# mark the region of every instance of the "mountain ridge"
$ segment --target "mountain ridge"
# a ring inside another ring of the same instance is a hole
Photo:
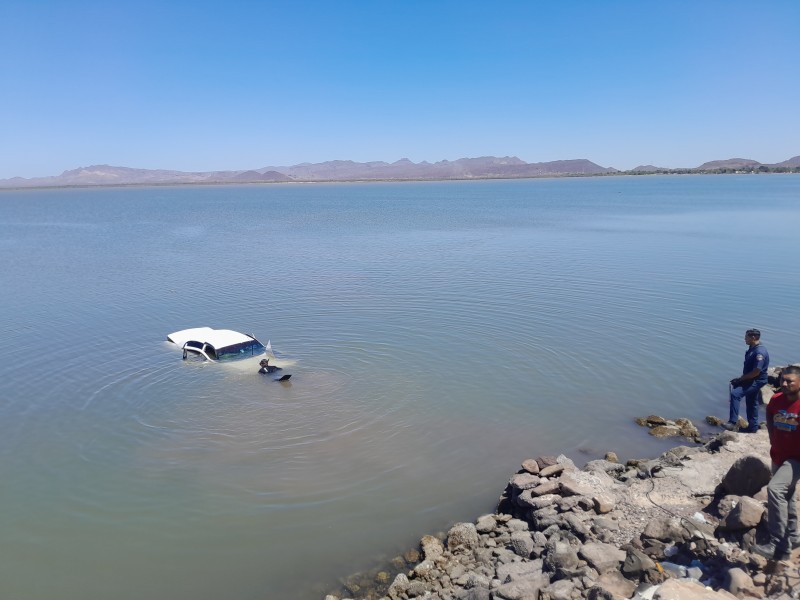
[[[585,176],[628,173],[633,174],[690,172],[725,172],[739,170],[800,169],[800,154],[780,163],[763,164],[751,159],[736,158],[706,162],[696,168],[673,169],[644,165],[626,172],[610,167],[603,167],[587,159],[570,159],[533,163],[526,162],[515,156],[496,157],[487,156],[415,163],[405,157],[391,163],[383,161],[358,162],[350,160],[334,160],[317,163],[302,163],[290,166],[267,166],[255,169],[195,172],[160,169],[145,169],[105,165],[93,165],[67,170],[56,176],[0,179],[0,188],[136,185],[219,184],[248,183],[435,180],[504,179],[567,176]]]

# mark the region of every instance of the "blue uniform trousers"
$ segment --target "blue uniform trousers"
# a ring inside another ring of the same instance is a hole
[[[749,430],[757,430],[759,426],[758,418],[759,414],[760,392],[762,385],[754,382],[749,382],[743,386],[733,387],[730,392],[730,405],[729,422],[734,423],[738,422],[740,402],[743,397],[746,402],[746,411]]]

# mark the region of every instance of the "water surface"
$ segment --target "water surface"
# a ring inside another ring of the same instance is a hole
[[[744,329],[760,327],[775,364],[799,361],[796,267],[800,221],[800,176],[611,177],[555,180],[32,190],[0,193],[1,331],[5,358],[0,365],[0,511],[4,522],[0,553],[0,597],[21,600],[63,598],[182,600],[318,599],[344,574],[376,565],[416,543],[421,536],[492,509],[507,479],[525,457],[565,452],[581,463],[613,449],[622,459],[653,455],[666,447],[632,424],[633,417],[655,413],[670,417],[726,414],[726,384],[742,366]],[[274,383],[256,374],[257,366],[188,363],[164,340],[168,332],[199,326],[237,329],[271,341],[282,365],[293,374],[290,386]]]

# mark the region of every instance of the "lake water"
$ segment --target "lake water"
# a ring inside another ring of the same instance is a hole
[[[0,192],[0,331],[4,356],[0,366],[0,519],[0,597],[12,600],[141,600],[245,600],[321,598],[342,575],[376,566],[417,543],[419,537],[492,510],[506,482],[524,458],[566,452],[580,465],[613,449],[623,459],[656,455],[666,447],[632,422],[635,417],[655,413],[672,418],[727,414],[727,381],[741,369],[744,329],[759,327],[776,365],[800,360],[798,293],[800,176],[585,177],[554,180],[33,190]],[[288,386],[257,375],[255,366],[186,363],[164,338],[171,331],[198,326],[236,329],[271,341],[279,362],[294,376]]]

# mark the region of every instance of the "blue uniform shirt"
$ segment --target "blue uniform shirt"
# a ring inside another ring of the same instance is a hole
[[[753,382],[761,386],[767,383],[767,371],[769,364],[769,355],[767,350],[763,345],[759,344],[758,345],[749,347],[745,354],[743,370],[743,375],[750,372],[757,367],[760,371],[760,373]]]

